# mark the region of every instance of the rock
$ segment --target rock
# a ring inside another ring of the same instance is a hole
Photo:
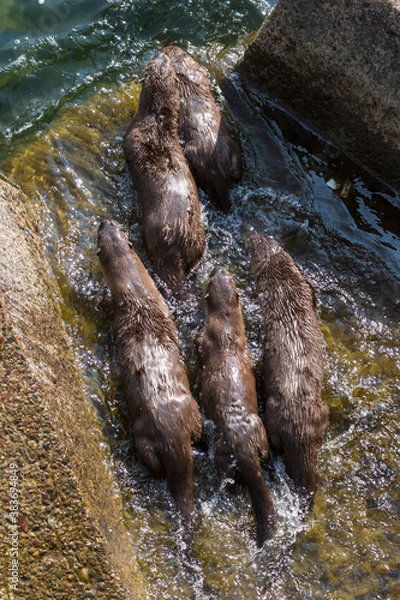
[[[29,199],[11,184],[0,180],[0,329],[2,337],[0,364],[0,413],[2,417],[2,463],[0,482],[0,498],[6,498],[6,528],[17,527],[10,505],[10,476],[17,484],[15,493],[19,503],[14,510],[24,509],[18,516],[19,534],[18,562],[21,597],[66,598],[64,583],[57,573],[68,571],[69,565],[60,542],[79,553],[85,548],[87,565],[95,565],[100,580],[108,580],[110,596],[139,599],[144,597],[143,584],[130,539],[124,526],[120,509],[114,495],[115,482],[112,474],[105,465],[101,448],[102,437],[96,411],[85,398],[83,383],[62,317],[57,294],[57,283],[51,278],[50,269],[43,252],[36,216]],[[8,573],[10,567],[10,537],[3,533],[0,537],[0,556],[4,557],[1,569]],[[82,597],[81,589],[74,577],[68,598]],[[45,437],[51,440],[51,450],[38,442]],[[8,599],[9,580],[4,589]],[[66,494],[66,489],[75,490],[73,494]]]
[[[239,73],[260,86],[282,105],[292,111],[353,158],[361,162],[370,170],[396,186],[400,186],[400,163],[397,158],[400,148],[400,7],[399,0],[294,0],[280,0],[264,22],[255,39],[236,68]]]
[[[89,576],[88,569],[84,567],[82,568],[81,568],[79,572],[79,576],[82,582],[88,583],[90,578]]]

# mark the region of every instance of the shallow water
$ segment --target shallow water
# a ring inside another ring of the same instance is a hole
[[[103,421],[110,462],[120,481],[125,517],[148,588],[148,599],[198,598],[288,600],[304,599],[394,599],[398,597],[400,556],[399,431],[399,195],[349,162],[338,150],[304,129],[255,91],[233,78],[223,81],[268,9],[266,1],[192,2],[107,2],[103,0],[31,3],[9,0],[0,8],[0,152],[2,173],[18,182],[34,202],[41,217],[44,243],[62,292],[63,311],[87,380],[87,391]],[[97,225],[102,217],[112,218],[127,230],[142,260],[149,266],[139,235],[140,215],[122,153],[121,138],[137,105],[141,72],[154,51],[166,41],[180,42],[210,69],[215,95],[243,149],[245,168],[243,180],[233,191],[234,208],[230,216],[223,215],[202,195],[208,244],[204,258],[188,279],[189,297],[183,303],[168,299],[179,329],[182,350],[194,392],[198,396],[196,359],[193,344],[203,321],[203,293],[211,268],[218,263],[231,271],[241,295],[249,342],[255,366],[260,358],[258,335],[260,324],[247,255],[242,242],[242,226],[254,220],[279,239],[300,264],[315,287],[326,346],[326,370],[324,397],[330,408],[330,429],[319,460],[319,487],[312,513],[304,520],[295,495],[291,492],[282,464],[276,458],[265,476],[270,484],[277,513],[277,535],[260,550],[256,549],[254,521],[248,496],[242,491],[233,496],[216,476],[211,457],[202,449],[196,451],[196,530],[194,546],[195,572],[185,569],[181,543],[166,488],[132,460],[112,346],[109,317],[99,308],[103,287],[95,247]]]

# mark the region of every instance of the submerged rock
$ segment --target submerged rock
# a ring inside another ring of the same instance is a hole
[[[400,2],[396,0],[358,0],[352,3],[345,0],[280,0],[266,19],[257,36],[236,68],[243,75],[254,82],[340,147],[340,149],[395,185],[400,185],[400,164],[397,157],[400,149],[400,28]]]

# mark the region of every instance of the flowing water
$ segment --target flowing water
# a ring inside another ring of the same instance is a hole
[[[338,150],[303,128],[252,88],[228,75],[272,4],[262,0],[161,0],[2,0],[0,10],[0,168],[3,175],[16,181],[31,198],[41,218],[44,244],[61,290],[64,315],[86,377],[87,393],[102,418],[110,465],[118,478],[127,526],[147,585],[149,599],[207,598],[228,600],[365,599],[393,599],[400,598],[399,387],[399,277],[400,255],[398,194],[350,163]],[[207,238],[205,257],[189,277],[189,297],[183,302],[168,300],[179,330],[182,348],[194,394],[198,397],[197,370],[194,342],[204,320],[202,297],[212,266],[224,265],[234,277],[241,296],[248,338],[255,366],[261,357],[258,339],[260,323],[248,259],[243,243],[243,226],[254,221],[276,236],[302,267],[317,291],[319,313],[326,344],[326,370],[324,397],[330,408],[330,428],[318,463],[319,486],[313,511],[304,519],[279,459],[264,474],[271,487],[277,515],[277,535],[260,550],[255,546],[255,526],[248,495],[240,490],[234,495],[217,479],[211,455],[203,448],[196,450],[195,570],[187,570],[172,507],[164,484],[156,481],[132,459],[111,336],[109,316],[99,308],[103,287],[95,249],[97,225],[102,217],[111,218],[127,230],[141,258],[149,267],[139,233],[140,214],[121,148],[122,136],[137,105],[142,69],[157,48],[170,41],[180,43],[209,69],[216,99],[242,147],[245,166],[243,180],[233,189],[234,208],[228,216],[221,213],[202,195]]]

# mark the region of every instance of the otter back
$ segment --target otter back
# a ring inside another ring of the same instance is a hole
[[[123,145],[125,156],[131,170],[134,184],[138,193],[138,199],[142,212],[142,236],[151,261],[156,272],[174,291],[183,289],[185,275],[202,256],[205,245],[205,234],[201,216],[201,207],[196,186],[179,141],[178,126],[180,98],[175,79],[175,72],[168,57],[160,51],[152,60],[145,69],[138,109],[124,136]]]
[[[248,235],[248,244],[251,250],[252,267],[255,278],[258,297],[263,319],[263,365],[262,369],[265,401],[265,422],[271,447],[276,451],[284,454],[288,473],[300,493],[311,499],[316,489],[316,464],[318,452],[326,432],[328,420],[328,408],[321,398],[323,379],[323,341],[316,314],[314,293],[310,285],[293,260],[273,238],[259,233]]]
[[[180,99],[179,131],[183,146],[185,156],[189,163],[191,170],[198,185],[205,190],[219,207],[226,212],[231,208],[229,192],[234,182],[240,181],[241,175],[241,155],[239,146],[230,136],[214,99],[206,70],[182,49],[176,46],[167,46],[162,50],[170,59],[175,70]]]

